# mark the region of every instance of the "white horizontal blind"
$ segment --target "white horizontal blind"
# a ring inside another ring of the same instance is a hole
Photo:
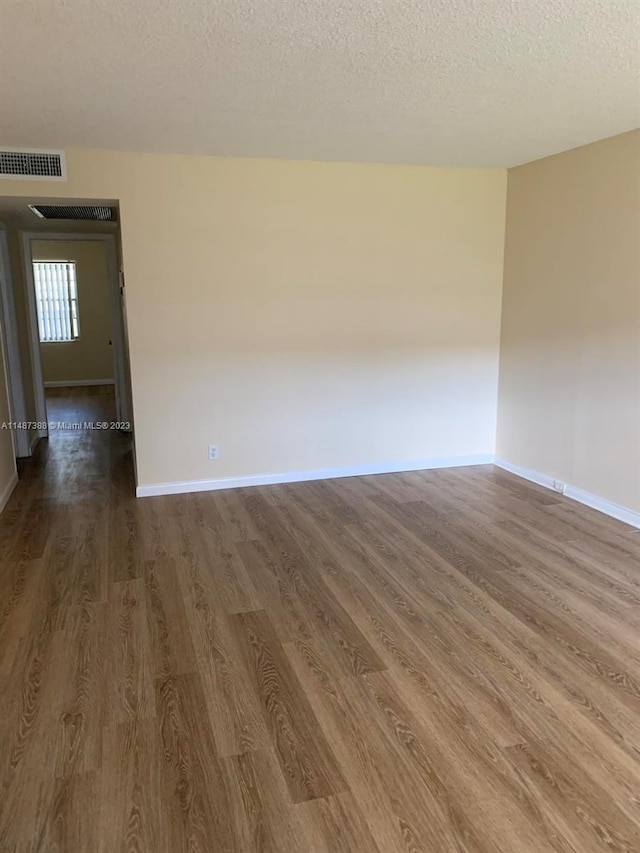
[[[51,342],[72,341],[79,337],[76,271],[74,262],[55,261],[53,262],[34,262],[33,266],[39,333],[40,342]]]

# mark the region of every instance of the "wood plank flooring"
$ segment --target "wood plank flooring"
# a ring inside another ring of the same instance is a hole
[[[128,438],[117,432],[56,431],[21,468],[21,480],[0,521],[0,851],[82,853],[450,853],[640,852],[640,532],[490,466],[361,478],[135,500]],[[110,388],[60,389],[49,395],[49,420],[110,420],[114,414]]]

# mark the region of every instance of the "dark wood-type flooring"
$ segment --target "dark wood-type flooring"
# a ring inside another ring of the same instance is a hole
[[[640,852],[640,532],[490,466],[328,481],[135,500],[127,436],[85,430],[55,432],[21,468],[21,480],[0,521],[0,851],[83,853],[258,853],[450,853]],[[113,418],[111,389],[91,388],[50,394],[50,420]]]

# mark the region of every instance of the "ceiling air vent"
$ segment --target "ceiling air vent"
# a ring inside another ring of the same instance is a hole
[[[66,181],[66,169],[63,151],[34,150],[5,148],[0,150],[0,178],[7,179],[18,179]]]
[[[29,207],[36,215],[42,219],[52,220],[73,220],[110,222],[115,221],[115,212],[110,206],[82,205],[29,205]]]

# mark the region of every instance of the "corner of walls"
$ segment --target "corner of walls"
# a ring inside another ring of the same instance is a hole
[[[521,478],[554,491],[559,494],[636,528],[640,529],[640,512],[636,512],[613,502],[574,486],[563,482],[543,473],[512,463],[496,456],[494,464],[498,467]]]
[[[507,239],[507,233],[509,220],[508,215],[509,193],[509,176],[512,169],[505,169],[505,178],[504,195],[505,199],[504,210],[503,233],[501,267],[502,271],[500,293],[499,318],[498,349],[498,371],[496,395],[496,423],[493,452],[495,457],[498,452],[500,423],[500,407],[502,372],[502,358],[504,311],[505,281],[505,258]]]

